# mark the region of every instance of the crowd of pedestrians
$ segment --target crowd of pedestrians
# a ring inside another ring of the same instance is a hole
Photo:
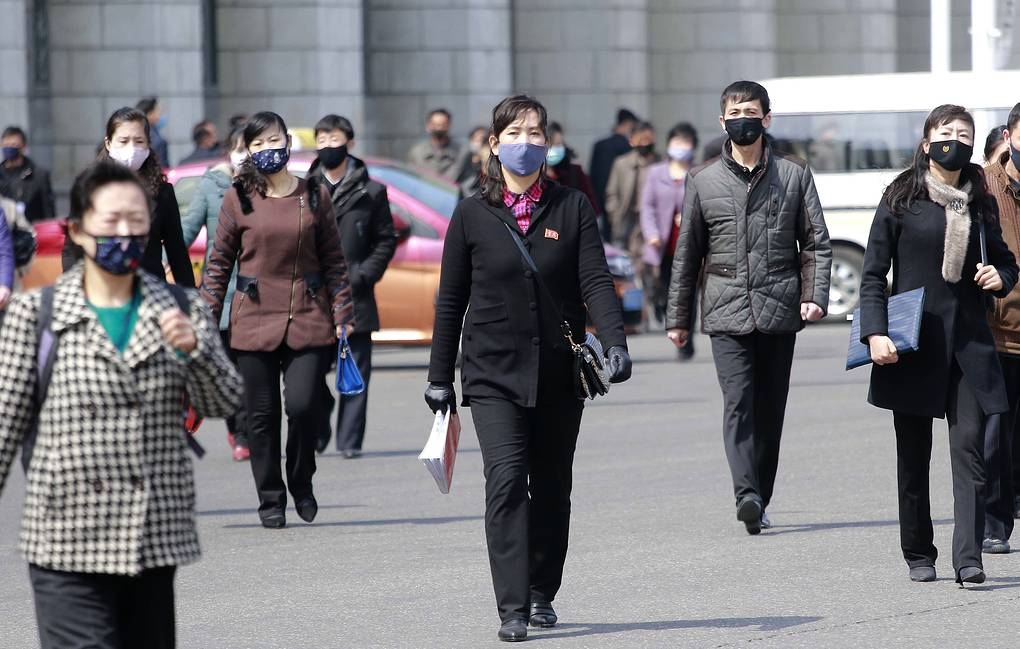
[[[182,408],[225,419],[233,458],[251,463],[257,516],[265,528],[285,528],[289,501],[303,522],[316,520],[315,459],[333,439],[342,458],[359,458],[366,439],[369,391],[334,397],[328,379],[343,340],[368,387],[372,371],[373,334],[381,325],[374,291],[394,256],[398,241],[386,189],[355,154],[355,124],[340,115],[327,114],[314,125],[316,157],[306,175],[295,175],[288,164],[295,144],[282,115],[266,111],[232,117],[225,140],[208,119],[193,126],[193,150],[181,163],[208,165],[183,218],[167,176],[166,118],[156,96],[111,113],[97,159],[74,179],[60,276],[54,287],[18,292],[19,232],[56,214],[48,173],[25,155],[28,139],[18,126],[3,130],[0,203],[0,488],[20,447],[27,479],[21,547],[29,565],[42,646],[174,647],[173,589],[175,569],[198,558],[192,474]],[[632,372],[622,312],[604,249],[609,242],[630,256],[646,300],[648,327],[661,326],[682,360],[692,358],[695,326],[708,335],[724,406],[720,427],[734,494],[732,514],[751,536],[769,529],[797,332],[826,315],[832,250],[810,166],[770,138],[771,106],[766,87],[738,80],[720,93],[719,137],[700,148],[699,133],[680,120],[663,136],[628,109],[620,109],[611,134],[595,143],[586,173],[562,125],[534,98],[518,94],[496,104],[489,124],[472,128],[461,146],[449,111],[438,107],[426,116],[426,137],[408,151],[408,162],[455,183],[462,194],[445,237],[425,400],[432,412],[469,408],[480,445],[485,483],[485,534],[502,641],[524,641],[530,627],[553,627],[568,545],[573,460],[586,402],[577,393],[577,347],[594,328],[607,382],[626,382]],[[1008,552],[1020,486],[1020,321],[1014,289],[1020,270],[1020,103],[984,141],[985,168],[970,162],[977,137],[973,117],[959,105],[937,106],[919,126],[913,163],[887,188],[873,218],[861,288],[860,335],[874,363],[868,401],[894,413],[901,548],[911,581],[934,581],[936,558],[928,493],[934,419],[947,419],[954,494],[953,570],[958,583],[984,582],[983,553]],[[919,288],[925,289],[919,349],[908,354],[890,339],[889,298]],[[205,228],[208,238],[198,291],[187,249]]]

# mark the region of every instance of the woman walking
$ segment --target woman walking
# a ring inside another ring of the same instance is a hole
[[[934,581],[936,559],[929,499],[929,472],[933,418],[948,419],[954,500],[953,566],[958,583],[981,583],[985,580],[981,552],[984,529],[984,433],[987,417],[1009,411],[1003,378],[986,315],[986,303],[990,296],[1003,297],[1015,286],[1018,273],[1016,261],[1003,242],[995,201],[989,196],[980,166],[969,163],[974,145],[974,120],[962,106],[941,105],[928,114],[912,166],[897,177],[887,189],[875,215],[865,259],[861,291],[861,341],[869,345],[873,365],[869,402],[892,411],[897,447],[901,547],[912,581]],[[900,357],[888,334],[887,273],[893,270],[892,295],[924,287],[925,297],[918,350]]]
[[[187,213],[182,220],[183,239],[186,247],[190,247],[204,226],[206,231],[206,244],[205,263],[207,264],[213,243],[224,195],[230,188],[240,166],[248,156],[243,139],[243,126],[231,132],[227,141],[228,159],[211,166],[203,176],[189,205]],[[232,450],[232,456],[235,461],[245,461],[249,459],[249,451],[247,439],[247,418],[242,406],[238,412],[226,419],[228,443]],[[225,310],[221,316],[219,325],[221,338],[232,360],[237,363],[229,345],[229,311]],[[233,299],[237,275],[235,266],[226,289],[225,304]]]
[[[305,522],[313,522],[318,510],[312,487],[316,440],[324,415],[323,376],[329,368],[336,342],[345,326],[350,334],[353,310],[346,265],[329,194],[316,178],[299,179],[287,170],[292,142],[283,119],[273,112],[259,112],[246,123],[243,140],[249,157],[243,162],[233,187],[225,194],[216,227],[215,240],[203,277],[202,292],[217,319],[222,315],[232,270],[237,263],[236,291],[230,306],[230,343],[244,380],[250,460],[260,504],[257,513],[266,528],[284,528],[288,487],[299,515]],[[281,373],[285,390],[288,428],[286,451],[287,484],[281,475]]]
[[[200,556],[195,524],[193,473],[182,423],[181,404],[185,389],[196,407],[209,417],[230,414],[240,401],[240,378],[224,352],[208,309],[200,300],[191,299],[186,314],[163,280],[138,270],[151,222],[144,184],[125,166],[100,161],[82,173],[72,187],[68,234],[84,251],[85,259],[59,278],[55,286],[15,297],[6,316],[0,348],[4,364],[0,379],[0,488],[21,445],[27,483],[20,548],[28,560],[42,647],[166,648],[175,646],[174,577],[176,567],[196,560]]]
[[[572,462],[584,404],[574,395],[573,356],[559,327],[566,317],[574,340],[584,340],[586,307],[607,350],[611,381],[626,381],[631,371],[621,313],[591,205],[583,193],[544,179],[542,169],[546,160],[547,114],[541,103],[524,95],[505,99],[493,110],[491,148],[482,192],[459,203],[446,236],[426,400],[433,411],[455,407],[454,368],[463,327],[463,405],[470,406],[481,448],[486,482],[485,529],[500,624],[499,639],[516,642],[527,638],[527,625],[550,627],[558,621],[552,605],[560,585],[568,538]],[[540,276],[527,269],[514,238],[530,250]]]
[[[182,235],[180,210],[173,187],[169,184],[156,156],[152,154],[149,122],[143,113],[135,109],[124,107],[114,112],[108,119],[104,144],[99,156],[99,160],[112,160],[138,174],[149,198],[154,204],[149,235],[141,262],[142,269],[160,278],[165,278],[163,258],[165,252],[175,283],[180,286],[194,288],[195,277]],[[65,241],[62,257],[63,269],[67,270],[83,256],[79,249],[69,236]]]

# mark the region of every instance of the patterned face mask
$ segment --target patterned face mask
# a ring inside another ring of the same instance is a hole
[[[125,236],[98,236],[86,234],[96,240],[96,251],[93,260],[102,268],[113,275],[124,275],[135,271],[140,265],[148,239],[148,235]]]
[[[263,174],[274,174],[285,168],[289,160],[290,152],[287,147],[272,149],[265,149],[251,154],[251,159],[255,167]]]

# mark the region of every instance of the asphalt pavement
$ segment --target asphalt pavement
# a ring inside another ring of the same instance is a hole
[[[561,623],[556,629],[531,631],[541,647],[980,647],[1012,645],[1020,635],[1020,555],[986,556],[987,583],[961,590],[954,582],[951,564],[952,504],[946,424],[937,421],[931,492],[940,580],[929,584],[910,583],[898,546],[894,442],[891,415],[866,404],[868,369],[843,372],[847,326],[813,326],[799,336],[776,494],[769,512],[775,528],[753,538],[737,523],[721,437],[721,401],[707,339],[699,336],[695,361],[679,364],[661,334],[632,337],[635,377],[586,408],[575,464],[571,544],[557,607]],[[249,467],[231,462],[221,422],[208,421],[199,434],[210,453],[196,464],[202,561],[179,570],[177,584],[178,646],[221,649],[450,648],[495,646],[498,625],[484,544],[482,465],[468,410],[451,494],[443,496],[417,459],[432,420],[422,400],[428,350],[376,350],[365,454],[360,460],[345,460],[332,449],[320,458],[316,482],[320,518],[307,526],[290,509],[286,530],[261,529]],[[0,501],[0,648],[37,647],[34,615],[25,562],[15,548],[24,484],[17,466]]]

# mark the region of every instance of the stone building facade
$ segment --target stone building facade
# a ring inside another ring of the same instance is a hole
[[[796,75],[913,71],[927,69],[929,53],[929,0],[0,0],[0,122],[21,124],[29,131],[33,156],[53,168],[58,187],[65,190],[76,170],[92,159],[108,113],[145,95],[159,95],[169,122],[166,131],[173,161],[187,155],[191,125],[205,116],[223,125],[231,113],[278,110],[292,126],[310,126],[327,111],[348,115],[357,126],[359,151],[402,158],[410,144],[422,135],[425,111],[442,105],[454,114],[454,131],[462,138],[473,125],[484,123],[494,103],[510,92],[528,92],[544,101],[586,163],[591,142],[607,132],[617,107],[626,105],[664,130],[680,119],[690,120],[710,137],[717,130],[718,93],[729,80]],[[953,0],[953,68],[969,67],[969,0]]]

